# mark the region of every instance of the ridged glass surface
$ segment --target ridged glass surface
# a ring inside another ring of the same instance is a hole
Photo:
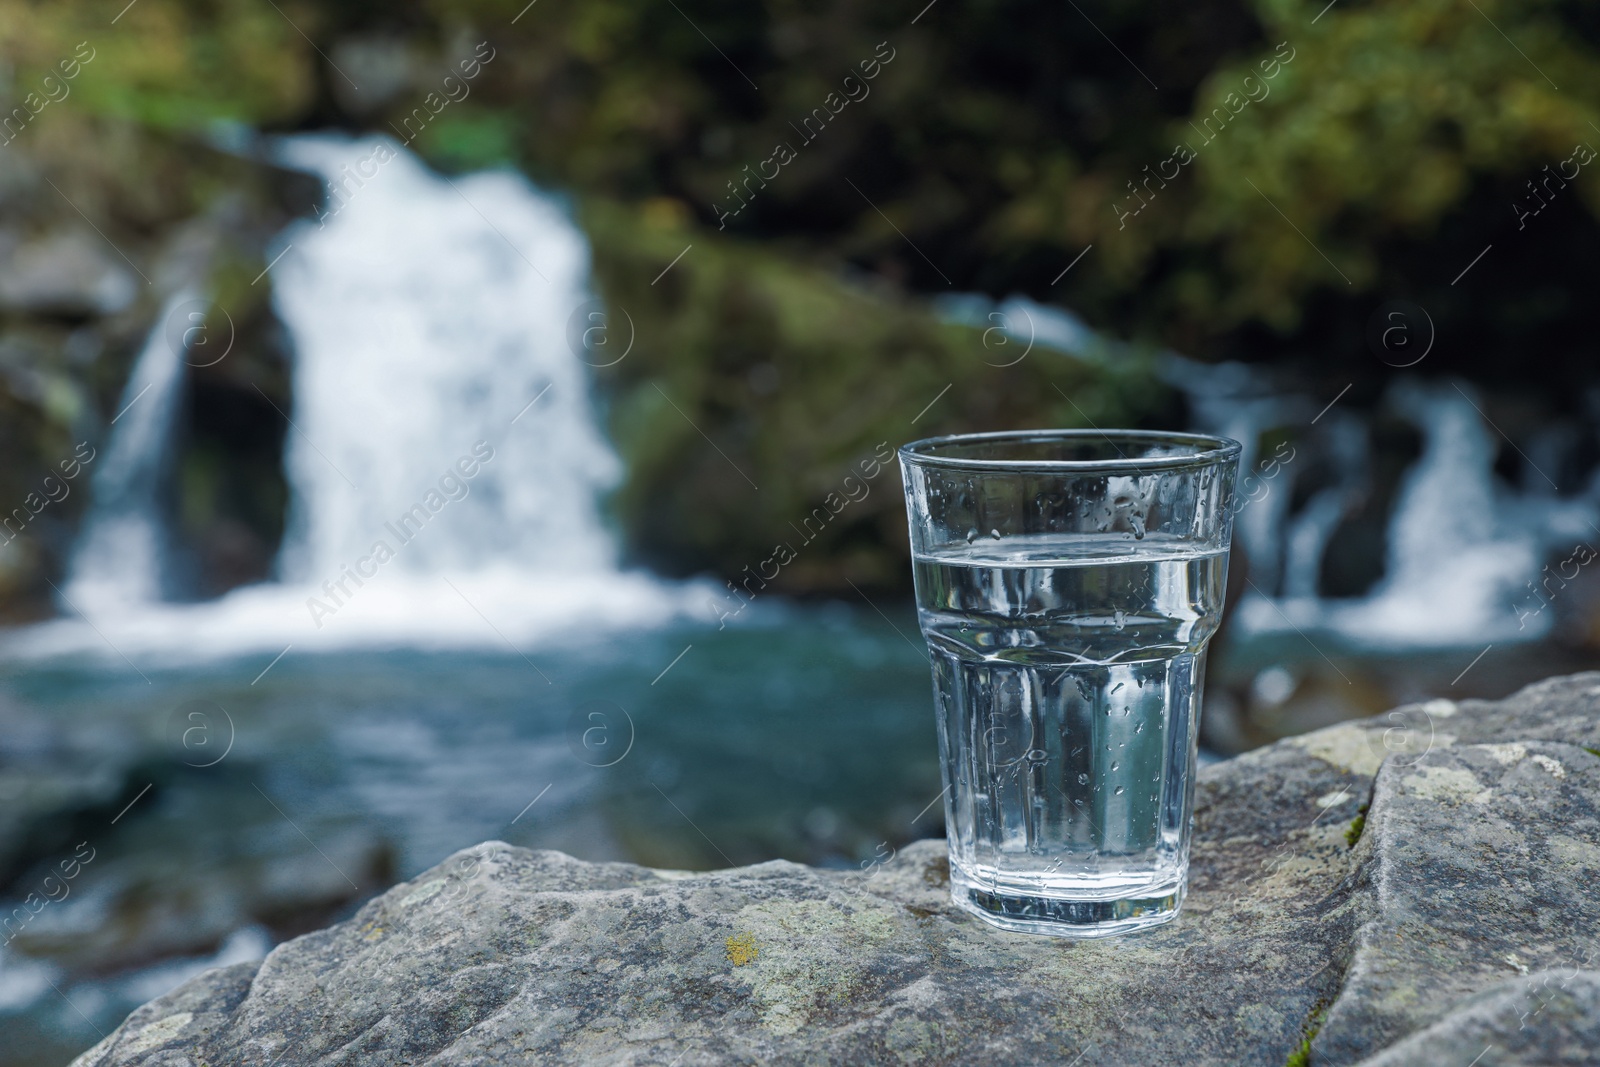
[[[976,897],[1020,898],[1040,918],[1071,922],[1118,918],[1093,909],[1051,909],[1050,900],[1085,902],[1171,897],[1175,906],[1187,860],[1187,813],[1192,789],[1196,717],[1206,641],[1216,629],[1223,600],[1226,554],[1154,534],[1137,540],[1086,535],[1034,535],[981,541],[914,561],[920,620],[932,655],[953,881]]]

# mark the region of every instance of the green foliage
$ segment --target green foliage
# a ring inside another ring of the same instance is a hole
[[[487,41],[496,57],[470,80],[471,95],[438,114],[412,145],[447,170],[512,163],[548,186],[572,193],[594,242],[599,294],[636,317],[636,351],[601,376],[630,470],[617,502],[632,543],[675,569],[727,570],[766,556],[775,538],[880,441],[898,443],[916,433],[1041,424],[1102,424],[1158,419],[1171,403],[1136,356],[1090,365],[1036,352],[1015,369],[987,366],[981,331],[941,325],[910,295],[978,291],[1062,302],[1113,334],[1203,357],[1280,358],[1286,351],[1316,370],[1382,374],[1358,338],[1377,300],[1401,295],[1422,304],[1471,343],[1451,353],[1451,371],[1517,387],[1536,379],[1561,385],[1588,379],[1593,338],[1572,293],[1572,279],[1591,276],[1600,229],[1600,183],[1576,180],[1537,243],[1522,232],[1512,202],[1580,141],[1600,146],[1600,20],[1565,0],[1085,0],[1075,6],[1029,0],[935,6],[910,25],[912,12],[859,1],[639,4],[622,0],[142,0],[110,23],[103,3],[0,0],[0,55],[12,64],[14,99],[84,40],[97,57],[24,136],[61,136],[109,119],[172,131],[201,131],[221,119],[265,128],[342,125],[385,131],[413,112],[463,57]],[[801,589],[848,577],[887,582],[899,503],[887,491],[830,529],[827,544],[784,570]],[[151,198],[187,184],[166,172],[139,175]],[[1458,286],[1450,283],[1491,240],[1495,256]],[[355,60],[364,47],[394,57],[387,74]],[[1172,178],[1156,177],[1184,144],[1195,154]],[[695,247],[658,285],[650,282],[687,244]],[[795,158],[753,180],[786,144]],[[910,418],[948,384],[951,391],[913,425]]]
[[[1102,367],[1036,348],[1013,366],[1023,343],[969,327],[940,324],[922,303],[853,283],[769,248],[691,229],[680,204],[655,200],[640,210],[608,200],[590,199],[582,219],[594,245],[596,276],[609,301],[608,354],[588,357],[597,364],[616,357],[631,334],[633,345],[626,358],[599,373],[613,401],[610,424],[631,473],[616,502],[637,554],[660,566],[735,574],[769,556],[777,542],[801,544],[797,527],[876,448],[967,426],[1075,426],[1138,423],[1169,396],[1150,386],[1147,357],[1134,353],[1108,354]],[[861,585],[902,585],[904,513],[893,462],[870,483],[869,495],[846,511],[781,574],[780,587],[800,590]]]
[[[1181,226],[1180,240],[1220,243],[1222,269],[1179,285],[1186,298],[1177,315],[1213,317],[1222,326],[1259,319],[1286,330],[1295,326],[1308,294],[1318,288],[1370,289],[1381,276],[1379,254],[1385,241],[1397,237],[1427,238],[1479,178],[1493,174],[1532,179],[1543,166],[1568,157],[1577,142],[1600,143],[1593,122],[1600,118],[1600,65],[1593,51],[1565,35],[1554,3],[1486,2],[1475,7],[1452,0],[1383,0],[1333,11],[1311,27],[1310,16],[1322,5],[1306,0],[1258,0],[1268,40],[1287,40],[1296,51],[1264,102],[1224,130],[1197,160],[1200,196]],[[1206,81],[1196,113],[1251,72],[1247,64],[1228,64]],[[1600,192],[1587,192],[1589,211],[1600,209]]]
[[[83,39],[99,52],[66,105],[168,128],[196,129],[221,117],[264,126],[343,117],[378,129],[415,106],[477,39],[498,49],[463,103],[419,140],[421,150],[450,167],[517,161],[543,181],[628,202],[664,195],[686,202],[700,224],[714,224],[735,182],[787,142],[799,153],[732,223],[733,233],[885,274],[919,289],[970,288],[1064,298],[1114,329],[1204,352],[1251,324],[1294,333],[1314,299],[1354,300],[1367,290],[1417,289],[1416,267],[1394,276],[1393,247],[1428,240],[1485,184],[1512,190],[1600,130],[1600,32],[1556,0],[1376,0],[1324,10],[1320,0],[1203,0],[1175,12],[1156,0],[1076,9],[1011,0],[928,11],[914,28],[902,13],[843,0],[816,7],[778,0],[755,6],[642,5],[611,0],[480,0],[273,6],[265,0],[141,0],[111,26],[100,4],[0,2],[0,39],[21,91]],[[351,88],[329,60],[346,41],[402,38],[410,64],[400,86]],[[1270,89],[1207,140],[1200,128],[1252,76]],[[847,75],[867,90],[808,141],[796,126],[844,89]],[[1171,180],[1147,181],[1180,143],[1198,157]],[[1049,284],[1061,267],[1090,243],[1094,257],[1059,290]],[[1293,56],[1271,80],[1260,76],[1282,41]],[[1122,217],[1136,189],[1151,193],[1148,210]],[[1588,213],[1599,211],[1600,186],[1579,185]],[[1484,229],[1515,220],[1504,196]],[[893,55],[865,80],[862,63]]]
[[[506,114],[480,108],[469,110],[463,109],[452,113],[447,121],[430,124],[413,147],[440,165],[452,170],[484,169],[502,166],[515,162],[517,157],[517,128],[515,122]]]
[[[1358,814],[1352,821],[1346,831],[1345,836],[1348,847],[1354,848],[1359,841],[1366,826],[1367,806],[1363,804]]]
[[[1516,223],[1510,204],[1525,182],[1600,128],[1597,29],[1557,2],[1462,4],[1452,0],[1381,0],[1327,10],[1316,0],[1194,3],[1178,14],[1155,1],[1084,9],[1009,2],[932,11],[914,29],[898,14],[845,2],[809,10],[783,3],[720,13],[712,9],[544,2],[505,33],[523,116],[522,161],[545,179],[631,201],[662,194],[684,201],[703,224],[713,224],[736,183],[787,141],[799,154],[729,225],[733,232],[857,265],[920,289],[974,288],[1062,299],[1120,334],[1156,338],[1195,353],[1238,353],[1239,331],[1265,326],[1334,361],[1349,361],[1350,345],[1306,323],[1308,309],[1342,301],[1364,320],[1372,293],[1439,291],[1496,232]],[[794,128],[883,44],[894,53],[861,101],[847,104],[812,142]],[[1267,84],[1270,94],[1244,108],[1206,143],[1196,130],[1275,55],[1281,41],[1292,57]],[[1149,209],[1128,220],[1118,210],[1180,142],[1194,146],[1197,158],[1169,182],[1156,182]],[[1425,250],[1466,213],[1481,234],[1460,261]],[[1547,291],[1575,272],[1553,262],[1506,284]],[[1061,267],[1092,243],[1092,257],[1059,288],[1051,285]],[[1510,295],[1478,312],[1492,318],[1518,302]],[[494,27],[500,6],[480,8],[479,25]],[[1088,28],[1087,14],[1124,54]],[[1590,192],[1583,208],[1592,217],[1600,203]],[[1472,303],[1459,289],[1437,297]]]
[[[1313,1008],[1304,1025],[1300,1042],[1291,1052],[1285,1062],[1285,1067],[1311,1067],[1311,1044],[1322,1026],[1328,1007],[1327,1001],[1319,1001]]]
[[[268,125],[289,120],[311,105],[316,85],[314,55],[285,16],[259,0],[139,0],[112,23],[104,4],[75,0],[47,4],[2,0],[0,8],[0,52],[13,67],[13,94],[20,95],[35,88],[83,43],[93,52],[59,107],[166,129],[199,129],[219,118]],[[286,8],[309,33],[319,26],[313,8],[290,4]]]

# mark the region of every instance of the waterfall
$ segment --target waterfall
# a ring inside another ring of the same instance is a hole
[[[92,506],[70,563],[64,597],[68,604],[89,616],[103,616],[160,599],[165,589],[168,537],[160,505],[163,482],[172,462],[175,422],[185,378],[182,333],[175,338],[166,325],[180,307],[197,299],[193,292],[182,291],[169,298],[135,362],[131,376],[123,390],[104,453],[91,477]]]
[[[655,625],[692,612],[705,590],[618,569],[615,541],[603,522],[598,499],[619,480],[622,466],[597,424],[584,361],[571,346],[568,323],[590,303],[588,244],[559,202],[508,170],[449,178],[432,172],[391,139],[320,135],[289,138],[279,145],[282,163],[317,174],[329,189],[326,211],[283,232],[270,267],[275,308],[291,339],[293,396],[284,456],[292,500],[275,579],[201,604],[163,603],[160,484],[169,467],[184,364],[158,324],[136,366],[96,480],[89,518],[71,565],[68,595],[94,625],[64,619],[29,629],[6,642],[12,652],[39,656],[106,646],[182,659],[269,649],[368,646],[515,646],[564,639],[599,628]]]
[[[66,597],[95,623],[48,623],[6,641],[25,656],[100,646],[205,656],[284,646],[411,645],[489,646],[557,640],[605,626],[649,625],[694,612],[695,588],[620,570],[597,500],[620,476],[620,464],[597,426],[582,358],[571,348],[568,325],[589,301],[587,244],[559,203],[510,171],[442,177],[388,139],[309,136],[282,142],[282,161],[317,174],[329,189],[327,211],[284,232],[271,267],[276,308],[292,340],[294,398],[284,459],[292,503],[275,582],[239,589],[207,605],[163,604],[164,539],[159,502],[183,380],[183,355],[158,326],[138,359],[93,484],[91,512],[69,570]],[[1520,627],[1513,605],[1553,548],[1593,535],[1596,502],[1501,486],[1493,473],[1497,441],[1464,386],[1397,381],[1388,400],[1424,434],[1423,455],[1406,474],[1390,521],[1385,576],[1367,596],[1343,601],[1321,597],[1316,586],[1324,551],[1348,504],[1367,489],[1370,444],[1360,416],[1315,397],[1277,392],[1259,370],[1236,364],[1206,365],[1161,352],[1153,367],[1187,398],[1194,428],[1238,438],[1250,472],[1265,434],[1283,430],[1307,451],[1273,476],[1267,495],[1242,509],[1236,530],[1255,584],[1234,609],[1239,634],[1299,628],[1329,632],[1356,646],[1448,645],[1539,636],[1550,616]],[[947,319],[1005,332],[1020,347],[990,350],[997,363],[1064,352],[1101,365],[1131,357],[1128,348],[1096,334],[1070,313],[1018,297],[1000,303],[972,294],[940,301]],[[1307,496],[1294,490],[1320,463],[1324,480]],[[174,296],[162,322],[193,293]]]
[[[1548,542],[1537,518],[1546,511],[1512,493],[1497,491],[1493,473],[1496,445],[1471,394],[1460,384],[1403,382],[1389,393],[1394,407],[1424,432],[1423,454],[1405,474],[1389,527],[1385,576],[1366,599],[1333,609],[1331,619],[1339,631],[1368,640],[1442,644],[1513,638],[1519,635],[1512,606],[1521,583],[1539,571]]]
[[[1322,556],[1350,500],[1362,491],[1368,463],[1364,444],[1347,418],[1331,426],[1327,459],[1345,475],[1336,485],[1320,490],[1274,533],[1286,545],[1281,600],[1252,590],[1237,607],[1237,617],[1244,632],[1260,634],[1292,629],[1327,632],[1358,648],[1443,647],[1540,638],[1549,629],[1550,615],[1537,617],[1531,625],[1517,618],[1516,605],[1551,550],[1593,533],[1594,502],[1586,498],[1562,499],[1537,490],[1525,491],[1499,484],[1494,471],[1497,443],[1469,386],[1451,381],[1427,383],[1402,378],[1386,393],[1387,406],[1417,427],[1423,436],[1422,454],[1403,476],[1388,524],[1384,576],[1364,597],[1341,600],[1318,597],[1317,581]]]
[[[1342,490],[1329,488],[1316,494],[1297,517],[1290,523],[1287,530],[1282,590],[1285,597],[1296,599],[1315,599],[1318,594],[1318,581],[1324,552],[1346,507],[1346,495]]]
[[[284,235],[284,257],[273,270],[274,300],[294,344],[294,409],[285,462],[294,499],[279,568],[283,581],[321,584],[386,540],[397,553],[389,568],[413,575],[480,569],[496,565],[547,570],[607,571],[615,565],[612,540],[601,525],[596,493],[616,484],[621,465],[595,425],[583,363],[567,348],[566,319],[587,298],[588,252],[583,236],[556,205],[509,171],[451,179],[437,176],[392,141],[313,137],[288,141],[283,161],[321,175],[332,191],[324,220],[300,224]],[[457,475],[465,493],[402,548],[387,531],[480,441],[494,454],[470,481]]]
[[[1373,462],[1368,428],[1360,416],[1319,399],[1274,389],[1266,371],[1234,363],[1202,364],[1167,351],[1154,358],[1154,371],[1188,401],[1192,429],[1241,441],[1241,474],[1261,473],[1266,491],[1239,510],[1234,538],[1243,551],[1252,585],[1233,608],[1236,632],[1249,636],[1298,630],[1327,632],[1353,648],[1442,647],[1543,637],[1554,613],[1533,613],[1540,603],[1530,585],[1552,551],[1564,555],[1595,538],[1600,475],[1588,496],[1556,497],[1542,477],[1523,490],[1499,484],[1494,471],[1498,442],[1471,389],[1463,383],[1398,379],[1385,396],[1386,405],[1417,427],[1425,440],[1422,455],[1405,474],[1389,519],[1384,577],[1363,597],[1342,600],[1320,596],[1318,585],[1324,552],[1350,505],[1368,491]],[[1069,311],[1014,296],[1000,303],[976,293],[942,297],[935,305],[946,320],[981,329],[999,328],[1035,358],[1049,358],[1052,349],[1101,366],[1136,357],[1130,347],[1098,335]],[[1297,456],[1267,476],[1259,469],[1261,441],[1275,431],[1292,438]],[[1319,465],[1321,482],[1293,509],[1296,483]],[[1554,468],[1563,441],[1546,435],[1543,461]]]

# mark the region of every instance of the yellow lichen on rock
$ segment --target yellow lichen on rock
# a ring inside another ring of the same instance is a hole
[[[748,977],[763,1026],[777,1035],[792,1034],[827,1012],[826,1005],[847,1002],[858,993],[867,961],[906,932],[888,915],[869,909],[846,910],[826,901],[768,899],[741,909],[736,921],[758,932],[766,952]],[[747,935],[753,948],[756,934]]]
[[[754,961],[760,953],[752,932],[731,936],[726,939],[726,951],[728,960],[736,967],[745,965]]]

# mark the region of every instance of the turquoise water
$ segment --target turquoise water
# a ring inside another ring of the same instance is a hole
[[[511,650],[302,654],[296,648],[252,684],[275,653],[162,670],[139,660],[148,682],[115,658],[36,665],[0,663],[0,865],[6,868],[2,918],[89,845],[66,899],[45,905],[0,957],[0,1067],[61,1067],[135,1008],[213,963],[256,957],[281,939],[340,920],[366,898],[483,839],[668,867],[709,868],[780,858],[860,868],[910,840],[943,834],[940,774],[928,663],[910,604],[882,605],[898,631],[870,608],[774,606],[751,626],[576,634],[566,646]],[[1337,668],[1298,635],[1221,651],[1207,684],[1208,703],[1249,700],[1249,680],[1265,667],[1287,665],[1307,679],[1308,714],[1334,719],[1373,712],[1418,695],[1498,696],[1532,679],[1592,664],[1525,652],[1501,662],[1497,647],[1452,691],[1449,683],[1478,652],[1357,658],[1318,636]],[[33,803],[49,775],[104,788]],[[22,840],[7,834],[31,802]],[[1350,692],[1370,705],[1325,703]]]
[[[117,663],[6,667],[3,713],[11,738],[30,738],[41,767],[59,759],[103,773],[109,790],[37,822],[10,884],[18,897],[87,840],[95,858],[78,871],[67,898],[44,906],[0,962],[0,1065],[63,1063],[178,973],[155,962],[182,956],[200,965],[222,945],[244,953],[348,914],[360,900],[483,839],[668,867],[709,868],[781,858],[838,867],[864,865],[909,840],[941,833],[940,785],[925,653],[903,608],[894,628],[871,611],[831,607],[776,610],[764,623],[719,631],[702,627],[590,637],[566,647],[530,651],[378,652],[284,658],[252,685],[266,657],[137,673]],[[7,762],[26,757],[13,742]]]

